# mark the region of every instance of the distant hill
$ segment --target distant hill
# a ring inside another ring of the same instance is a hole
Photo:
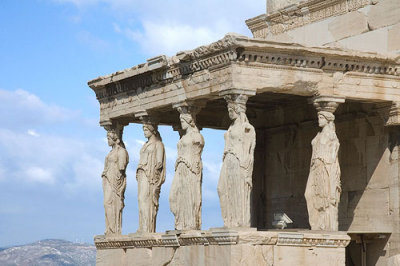
[[[95,265],[96,250],[94,245],[73,243],[65,240],[48,239],[25,245],[6,248],[0,248],[0,265],[9,266],[66,266],[84,266]]]

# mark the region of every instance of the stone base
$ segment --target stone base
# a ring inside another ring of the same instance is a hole
[[[330,266],[345,265],[345,247],[350,243],[350,237],[344,232],[289,231],[284,230],[276,231],[264,231],[224,229],[213,229],[209,231],[193,231],[162,234],[148,234],[144,235],[134,234],[111,238],[100,236],[94,237],[97,250],[96,264],[99,266],[118,265],[215,265],[221,266],[228,265],[325,265]]]

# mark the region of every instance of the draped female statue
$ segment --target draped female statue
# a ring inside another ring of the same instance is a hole
[[[251,206],[252,177],[254,157],[254,151],[256,139],[255,129],[249,122],[246,115],[246,106],[247,96],[243,95],[225,96],[228,103],[229,118],[233,121],[224,136],[225,140],[223,163],[218,184],[218,191],[224,223],[225,227],[249,227],[251,222],[250,220]]]
[[[175,217],[175,230],[200,230],[201,226],[201,208],[202,198],[201,194],[202,176],[202,165],[201,156],[204,145],[204,141],[203,137],[200,133],[191,114],[183,113],[180,116],[181,125],[184,133],[177,145],[177,152],[178,154],[175,166],[175,175],[172,183],[169,200],[171,210]]]
[[[126,187],[126,175],[125,173],[129,158],[128,154],[122,141],[118,135],[113,131],[109,131],[107,134],[108,144],[112,149],[106,157],[104,170],[102,174],[104,198],[105,218],[106,228],[105,235],[120,235],[122,226],[122,213],[124,206],[124,195]]]
[[[340,199],[341,188],[340,175],[341,173],[338,158],[339,142],[336,134],[334,121],[335,117],[331,112],[321,111],[318,114],[318,121],[319,125],[322,129],[312,141],[312,155],[309,175],[306,188],[305,195],[309,217],[309,221],[312,230],[321,230],[338,231],[338,207]]]
[[[156,219],[159,203],[159,198],[161,186],[165,180],[165,163],[166,165],[164,146],[160,135],[158,131],[157,125],[151,124],[144,124],[143,127],[144,136],[149,139],[143,146],[140,151],[140,158],[137,170],[136,177],[138,184],[138,195],[139,217],[139,227],[138,232],[151,233],[156,232]]]

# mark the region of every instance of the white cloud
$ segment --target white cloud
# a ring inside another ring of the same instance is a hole
[[[73,176],[72,180],[67,181],[65,185],[68,190],[73,193],[82,188],[86,188],[97,189],[101,187],[101,173],[103,169],[104,165],[102,160],[87,153],[85,153],[81,156],[79,156],[79,159],[74,161],[71,166],[73,172]]]
[[[177,152],[176,148],[172,148],[166,145],[164,145],[165,147],[166,160],[175,163],[175,161],[177,157]]]
[[[145,141],[137,139],[135,139],[135,142],[141,146],[145,144]]]
[[[35,130],[31,129],[30,128],[27,132],[28,135],[35,137],[39,137],[40,136]]]
[[[152,55],[165,54],[171,56],[182,50],[187,50],[221,39],[228,30],[230,28],[222,22],[214,28],[210,28],[202,26],[198,26],[198,27],[187,24],[181,24],[177,22],[163,22],[143,21],[143,30],[133,30],[128,28],[122,29],[118,26],[116,30],[122,32],[133,41],[139,43],[144,52]]]
[[[219,161],[218,163],[209,161],[203,160],[203,167],[209,174],[214,180],[218,180],[221,167],[222,167],[222,158],[220,163]]]
[[[265,13],[266,5],[265,0],[249,0],[244,3],[240,0],[231,0],[227,5],[226,1],[218,0],[194,0],[190,1],[176,0],[171,0],[167,1],[163,0],[146,1],[132,0],[52,0],[61,3],[69,3],[74,5],[81,9],[93,10],[97,7],[106,8],[118,23],[112,23],[115,32],[123,35],[135,43],[139,44],[143,51],[148,56],[152,56],[162,54],[173,55],[181,50],[195,49],[198,46],[207,44],[219,39],[229,32],[236,32],[247,35],[251,34],[245,24],[245,20],[259,15]]]
[[[85,126],[90,127],[85,119],[81,117],[79,112],[71,110],[52,104],[45,103],[36,95],[24,90],[9,91],[0,89],[0,115],[3,119],[0,128],[0,151],[1,165],[0,178],[1,182],[21,182],[45,184],[51,185],[56,184],[77,190],[81,189],[96,188],[94,179],[101,175],[103,151],[106,155],[106,145],[101,146],[101,139],[93,138],[85,141],[77,136],[69,137],[62,136],[63,132],[62,125],[72,132],[80,133]],[[42,129],[40,135],[33,127]],[[1,178],[5,176],[10,178]]]
[[[103,158],[101,157],[106,155],[106,146],[101,146],[102,142],[101,139],[87,142],[76,139],[59,136],[49,135],[44,135],[34,138],[30,135],[0,128],[0,155],[7,160],[7,164],[3,164],[2,171],[2,175],[13,178],[1,181],[13,180],[26,181],[32,183],[55,184],[65,186],[69,191],[83,189],[100,189],[97,185],[100,178],[103,165]]]
[[[46,104],[37,96],[24,90],[20,89],[13,91],[4,90],[0,89],[0,114],[7,118],[12,113],[12,119],[4,119],[2,122],[2,127],[14,129],[27,127],[34,126],[40,124],[65,122],[78,116],[79,112],[66,109],[53,104]]]
[[[53,184],[55,181],[55,179],[53,175],[50,170],[41,168],[41,167],[36,166],[28,168],[24,171],[24,175],[27,179],[29,181],[48,184]]]
[[[5,168],[1,163],[0,161],[0,181],[2,181],[5,177],[5,171],[6,173]]]

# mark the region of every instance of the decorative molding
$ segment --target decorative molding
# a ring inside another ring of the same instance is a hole
[[[269,34],[278,34],[312,23],[323,20],[330,17],[344,14],[348,12],[354,11],[371,4],[371,0],[309,0],[277,10],[270,14],[257,16],[257,17],[247,20],[246,23],[255,38],[264,38]]]
[[[211,230],[211,234],[207,236],[207,240],[209,241],[209,244],[220,245],[231,245],[236,244],[238,243],[239,235],[237,231],[230,230],[226,230],[222,229],[223,230]]]
[[[173,247],[197,245],[234,245],[241,244],[264,245],[297,246],[314,247],[321,247],[344,248],[350,243],[350,237],[345,234],[331,233],[317,234],[305,232],[291,232],[265,231],[261,232],[253,231],[239,231],[221,228],[222,229],[212,229],[209,231],[192,231],[185,233],[184,231],[175,233],[159,234],[158,233],[141,235],[139,234],[131,234],[128,236],[112,237],[96,236],[94,241],[97,249],[145,248],[158,247]]]
[[[162,235],[162,237],[160,241],[159,242],[160,245],[167,247],[175,247],[180,246],[179,240],[177,235],[175,234],[164,234],[166,235]]]
[[[200,245],[209,245],[210,243],[206,236],[204,234],[201,234],[197,235],[181,235],[179,238],[179,243],[181,246]]]
[[[350,237],[346,235],[342,238],[337,239],[333,238],[321,237],[313,237],[305,236],[302,234],[287,234],[281,233],[283,234],[279,234],[277,244],[279,246],[293,246],[314,247],[312,246],[319,247],[345,248],[350,242]]]

